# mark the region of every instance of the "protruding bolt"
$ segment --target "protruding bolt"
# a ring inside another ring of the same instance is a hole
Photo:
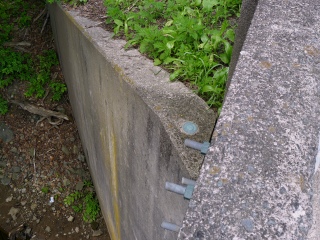
[[[183,187],[183,186],[168,182],[166,182],[165,187],[166,190],[179,194],[184,196],[184,198],[190,200],[192,197],[193,192],[194,188],[194,185],[188,185],[185,187]]]
[[[196,181],[186,178],[182,177],[182,182],[181,180],[182,184],[189,185],[194,185],[195,186],[196,185]]]
[[[163,221],[161,225],[161,227],[165,229],[170,231],[179,232],[179,231],[181,227],[175,224],[169,222]]]
[[[184,141],[185,146],[201,151],[201,153],[205,155],[207,152],[210,145],[210,143],[208,142],[204,142],[202,143],[188,139],[185,139],[185,143]]]
[[[168,182],[166,182],[165,187],[166,190],[182,195],[184,195],[186,188],[187,187],[180,186],[180,185]]]

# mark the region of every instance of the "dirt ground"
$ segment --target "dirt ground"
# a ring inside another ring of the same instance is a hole
[[[82,149],[80,140],[75,122],[72,116],[72,110],[66,93],[58,103],[50,101],[52,94],[49,90],[46,97],[42,99],[30,98],[26,99],[23,94],[26,88],[26,83],[17,81],[8,88],[0,90],[1,94],[9,100],[15,100],[27,102],[37,107],[64,113],[70,119],[59,125],[54,125],[46,119],[40,121],[40,116],[24,110],[18,105],[11,103],[9,112],[4,116],[0,116],[0,228],[8,232],[23,224],[32,230],[32,239],[72,239],[76,240],[89,239],[106,240],[110,239],[101,213],[97,221],[91,224],[84,222],[81,214],[75,213],[71,207],[66,207],[63,202],[64,198],[77,189],[81,189],[84,181],[90,181],[90,175]],[[13,41],[24,41],[32,43],[30,47],[25,47],[27,51],[37,55],[41,50],[55,48],[49,20],[45,27],[43,33],[40,33],[46,18],[45,13],[30,27],[17,31]],[[102,1],[89,1],[87,6],[83,6],[88,11],[93,8],[100,9],[97,14],[98,18],[103,17]],[[61,70],[58,66],[52,69],[52,76],[63,83],[64,80]],[[35,9],[34,18],[40,14],[43,9]],[[97,8],[96,2],[99,2],[99,8]],[[83,10],[85,15],[87,11]]]

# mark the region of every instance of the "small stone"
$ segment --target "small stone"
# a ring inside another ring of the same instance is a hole
[[[78,147],[75,145],[73,147],[73,154],[77,154],[79,151]]]
[[[79,154],[77,159],[82,162],[86,161],[85,160],[85,156],[81,154]]]
[[[75,230],[76,233],[79,233],[79,227],[76,227]]]
[[[12,172],[15,173],[19,173],[21,170],[22,169],[18,166],[13,166],[11,169]]]
[[[81,191],[83,189],[84,183],[81,181],[77,183],[75,188],[77,191]]]
[[[37,208],[37,204],[36,203],[32,203],[31,206],[31,210],[35,210]]]
[[[11,129],[3,123],[0,123],[0,139],[1,139],[6,143],[11,142],[14,137],[14,135]]]
[[[28,226],[25,230],[25,235],[30,236],[31,236],[32,229],[29,227]]]
[[[3,177],[1,180],[1,183],[4,185],[9,185],[11,181],[12,180],[7,177]]]
[[[64,178],[63,181],[63,185],[66,186],[70,185],[70,181],[68,179]]]
[[[67,155],[71,154],[70,153],[66,146],[62,146],[62,149],[61,149],[63,153],[65,153]]]
[[[22,188],[21,191],[22,194],[25,194],[27,190],[25,189],[27,188]]]
[[[86,177],[86,173],[88,173],[83,169],[80,168],[76,170],[75,173],[81,177],[83,178]]]
[[[51,229],[48,225],[45,229],[46,232],[51,232]]]
[[[242,226],[243,225],[247,232],[252,232],[254,228],[254,223],[251,219],[247,218],[248,219],[243,219],[241,222]]]
[[[99,229],[94,231],[93,232],[92,236],[95,237],[100,236],[104,233]]]
[[[2,168],[6,167],[7,163],[4,161],[0,161],[0,167]]]
[[[10,151],[13,153],[18,153],[18,149],[15,147],[13,147],[13,149],[12,147]]]
[[[67,220],[70,222],[71,222],[75,219],[74,218],[73,216],[69,216]]]
[[[36,221],[37,225],[40,221],[40,219],[37,219]]]
[[[18,173],[13,173],[12,176],[13,181],[14,180],[18,180],[20,176],[20,174]]]
[[[9,212],[8,214],[11,215],[11,216],[14,221],[18,218],[16,216],[19,211],[19,209],[17,208],[12,207]]]
[[[14,196],[9,196],[11,197],[6,198],[6,202],[8,202],[12,201],[13,197]]]
[[[36,219],[38,218],[34,215],[32,219],[34,221],[38,220]]]

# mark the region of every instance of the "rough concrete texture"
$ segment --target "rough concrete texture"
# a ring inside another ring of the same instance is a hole
[[[320,81],[320,2],[316,0],[292,1],[265,0],[259,1],[238,61],[221,114],[212,138],[212,144],[206,157],[178,239],[319,239],[319,225],[320,213],[319,209],[320,189],[319,169],[315,169],[315,165],[320,133]]]
[[[177,82],[170,83],[167,73],[139,54],[137,50],[124,50],[125,41],[112,40],[111,34],[98,27],[97,23],[81,17],[75,12],[65,12],[57,5],[50,5],[51,22],[53,27],[54,35],[75,118],[106,223],[113,240],[127,240],[176,239],[177,234],[163,229],[159,226],[164,220],[181,225],[188,203],[182,196],[166,191],[164,187],[166,181],[180,183],[182,177],[196,178],[203,160],[199,152],[184,147],[183,142],[187,137],[199,141],[209,141],[215,119],[215,115],[200,98],[195,95],[181,83]],[[192,121],[199,125],[199,132],[192,136],[188,136],[181,131],[181,125],[186,121]]]
[[[248,30],[250,26],[258,1],[259,0],[242,0],[241,11],[241,16],[238,22],[236,31],[236,40],[233,46],[233,52],[231,61],[229,67],[228,81],[226,85],[226,90],[229,87],[235,68],[239,58],[240,52],[247,35]],[[227,90],[226,91],[227,94]]]

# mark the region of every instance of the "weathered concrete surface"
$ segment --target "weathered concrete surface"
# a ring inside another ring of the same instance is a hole
[[[258,1],[259,0],[242,0],[241,11],[241,16],[238,22],[236,32],[236,40],[233,46],[233,52],[232,57],[229,68],[228,81],[226,85],[226,93],[231,81],[235,68],[239,58],[240,52],[241,50],[247,35],[248,30],[251,24],[251,21],[253,17]]]
[[[176,239],[177,235],[159,227],[164,220],[181,225],[188,203],[182,196],[164,190],[165,181],[179,183],[182,177],[196,178],[203,159],[200,153],[184,147],[183,142],[188,136],[182,133],[181,124],[188,120],[199,124],[199,132],[190,138],[200,141],[209,140],[215,120],[215,114],[207,108],[206,104],[179,82],[170,83],[167,73],[139,54],[137,50],[124,51],[125,42],[111,39],[111,34],[98,27],[96,23],[81,17],[75,12],[65,12],[57,5],[50,5],[51,20],[56,43],[77,125],[106,222],[112,239],[137,240]]]
[[[315,161],[318,150],[320,119],[320,2],[316,0],[292,1],[265,0],[258,3],[232,79],[226,99],[212,139],[212,144],[206,157],[178,239],[319,239],[319,218],[320,182],[319,171],[315,174]]]

